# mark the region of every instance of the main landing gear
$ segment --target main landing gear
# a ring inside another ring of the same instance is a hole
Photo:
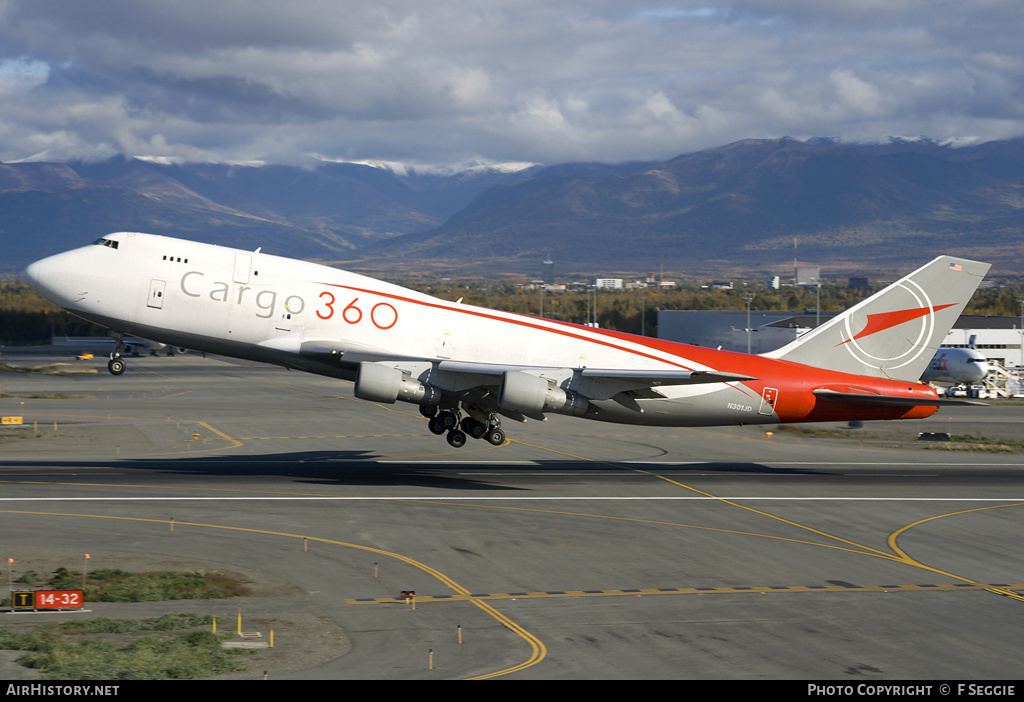
[[[451,447],[460,448],[466,444],[468,436],[477,439],[484,439],[493,445],[498,446],[504,444],[506,436],[500,427],[500,421],[492,415],[488,417],[486,422],[476,419],[471,416],[462,417],[458,409],[444,409],[439,411],[435,406],[420,405],[420,410],[423,415],[429,418],[428,429],[435,435],[447,434],[446,438]]]

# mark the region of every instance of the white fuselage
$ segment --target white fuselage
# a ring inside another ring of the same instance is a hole
[[[172,344],[207,350],[232,348],[258,360],[275,360],[274,352],[299,353],[302,343],[315,341],[332,344],[349,359],[362,355],[371,358],[451,359],[537,366],[649,368],[703,368],[698,364],[624,340],[612,341],[600,331],[545,319],[448,302],[386,282],[308,262],[153,235],[118,233],[118,250],[98,244],[51,257],[28,268],[31,277],[51,279],[75,280],[71,291],[51,290],[65,308],[115,329]]]
[[[100,243],[46,258],[26,268],[26,275],[41,292],[75,314],[116,330],[175,346],[277,364],[350,380],[355,379],[355,363],[361,360],[403,360],[413,364],[414,370],[445,390],[458,390],[463,377],[437,372],[431,361],[464,361],[551,368],[706,369],[704,364],[599,330],[535,317],[448,302],[376,279],[309,262],[149,234],[123,232],[105,237]],[[756,415],[758,395],[743,388],[728,391],[736,397],[703,414],[700,424],[732,419],[729,423],[770,421],[771,415]],[[723,390],[724,384],[686,388],[663,388],[661,397],[686,398]],[[602,419],[621,414],[624,421],[673,421],[660,410],[637,418],[611,403]]]
[[[923,381],[946,385],[971,384],[981,382],[989,372],[989,366],[986,357],[974,348],[939,348],[922,377]]]

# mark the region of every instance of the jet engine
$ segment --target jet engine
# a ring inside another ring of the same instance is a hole
[[[574,391],[551,385],[545,378],[517,371],[505,371],[498,396],[498,404],[502,409],[519,412],[529,415],[535,415],[546,411],[579,416],[585,415],[590,407],[589,399]]]
[[[443,393],[437,388],[406,376],[400,369],[371,362],[360,362],[355,382],[354,393],[357,398],[376,402],[393,403],[397,400],[423,405],[439,405]]]

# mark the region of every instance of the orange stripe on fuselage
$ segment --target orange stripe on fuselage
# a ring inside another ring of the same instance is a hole
[[[614,349],[666,363],[687,370],[695,370],[692,366],[635,350],[575,332],[577,330],[600,336],[620,336],[625,339],[649,348],[653,348],[648,337],[612,332],[567,322],[545,319],[543,325],[535,322],[533,317],[510,312],[511,318],[488,313],[481,308],[477,308],[431,302],[379,291],[332,283],[316,283],[384,297],[421,306],[453,312],[549,332],[586,342],[599,344]],[[677,346],[688,348],[700,348],[676,343]],[[562,328],[553,328],[547,325],[553,325]]]

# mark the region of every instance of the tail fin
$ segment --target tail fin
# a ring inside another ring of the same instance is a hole
[[[989,269],[990,264],[947,256],[941,256],[787,345],[765,356],[837,371],[883,378],[917,381]]]

